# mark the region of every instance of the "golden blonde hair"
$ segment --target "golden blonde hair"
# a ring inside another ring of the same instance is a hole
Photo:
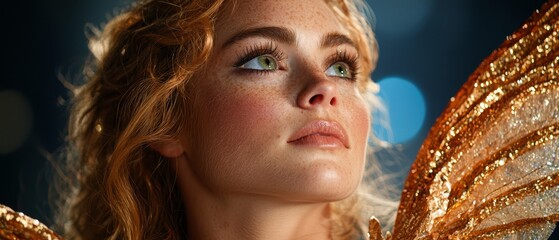
[[[90,47],[93,56],[84,71],[86,83],[72,89],[75,96],[69,122],[68,165],[70,169],[68,182],[76,181],[67,196],[62,197],[63,202],[59,221],[66,236],[73,239],[181,239],[186,237],[184,230],[187,221],[173,171],[168,161],[149,147],[152,143],[175,138],[175,134],[183,131],[183,120],[189,116],[188,109],[190,77],[204,65],[212,49],[214,36],[213,26],[225,0],[202,0],[196,1],[174,0],[146,0],[137,3],[108,22],[102,31],[95,30],[90,40]],[[364,94],[373,85],[368,76],[376,64],[377,45],[371,29],[362,13],[362,6],[350,0],[325,0],[342,23],[346,25],[360,52],[361,72],[360,86]],[[358,197],[352,197],[348,200],[333,204],[335,217],[332,236],[343,238],[356,235],[359,224],[364,222],[359,215]]]

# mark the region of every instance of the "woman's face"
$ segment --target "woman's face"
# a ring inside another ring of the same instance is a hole
[[[207,67],[193,77],[193,118],[189,122],[181,140],[193,174],[210,191],[217,194],[245,194],[276,197],[291,201],[332,201],[342,199],[350,195],[359,183],[363,173],[366,145],[370,123],[369,111],[356,83],[358,53],[344,26],[338,22],[332,10],[321,0],[285,0],[281,1],[243,0],[232,6],[226,6],[216,23],[214,45]]]

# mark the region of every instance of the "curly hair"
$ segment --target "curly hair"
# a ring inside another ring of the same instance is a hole
[[[189,86],[192,75],[204,65],[213,47],[214,25],[219,14],[223,10],[224,0],[144,0],[136,3],[109,21],[102,30],[95,30],[89,45],[93,56],[84,69],[85,84],[72,89],[75,96],[69,120],[67,160],[72,186],[66,196],[61,197],[62,205],[59,221],[66,236],[73,239],[184,239],[188,234],[184,231],[186,219],[182,200],[176,185],[176,176],[167,160],[148,146],[153,143],[173,139],[184,128],[182,120],[188,117]],[[348,0],[325,0],[340,21],[345,24],[357,46],[361,60],[361,72],[370,73],[375,68],[377,57],[377,44],[363,11],[365,3]],[[345,238],[362,234],[364,220],[361,215],[360,196],[356,195],[333,205],[334,211],[332,237]],[[369,74],[362,74],[358,81],[363,94],[369,94],[374,84],[369,78]]]

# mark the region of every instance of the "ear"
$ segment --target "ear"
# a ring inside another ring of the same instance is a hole
[[[165,141],[161,141],[153,143],[149,145],[150,147],[151,148],[159,153],[163,156],[169,158],[176,158],[183,154],[184,153],[184,149],[180,141],[178,140],[163,140]]]

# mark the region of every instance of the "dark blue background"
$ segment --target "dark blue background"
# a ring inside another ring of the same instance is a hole
[[[11,1],[4,3],[0,10],[2,42],[2,49],[0,80],[0,92],[15,91],[23,97],[31,112],[25,119],[19,119],[17,114],[8,110],[10,101],[0,102],[0,118],[9,120],[0,121],[0,143],[13,141],[12,133],[24,139],[23,143],[15,149],[0,154],[0,202],[34,217],[48,224],[52,222],[47,191],[51,177],[48,155],[55,153],[63,147],[67,114],[63,99],[68,99],[67,91],[56,76],[61,74],[71,79],[77,76],[88,53],[85,32],[86,22],[98,26],[114,15],[115,7],[125,6],[125,1],[98,0],[94,1],[59,0],[47,1],[31,0],[27,1]],[[377,70],[373,75],[374,80],[397,75],[411,80],[421,90],[426,102],[426,118],[419,133],[412,139],[401,144],[403,165],[406,171],[434,120],[440,114],[447,103],[482,60],[504,41],[505,37],[519,27],[543,1],[539,0],[510,1],[504,0],[487,1],[477,0],[446,1],[442,0],[418,1],[410,0],[369,0],[375,13],[377,36],[380,47],[380,59]],[[12,131],[14,126],[11,121],[15,121],[16,125],[26,121],[30,123],[29,133]],[[409,25],[413,26],[407,31],[393,32]]]

